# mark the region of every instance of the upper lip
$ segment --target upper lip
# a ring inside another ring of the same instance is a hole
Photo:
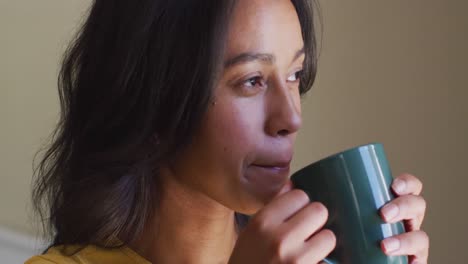
[[[256,157],[252,160],[250,164],[256,166],[262,167],[266,167],[275,168],[273,167],[281,168],[285,168],[289,167],[293,156],[293,150],[292,146],[288,144],[284,145],[276,144],[275,148],[264,149],[258,152],[257,153]]]

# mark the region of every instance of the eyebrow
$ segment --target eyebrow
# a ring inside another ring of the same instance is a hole
[[[269,53],[260,53],[250,52],[246,52],[238,55],[225,61],[224,66],[224,68],[228,68],[238,64],[250,62],[255,61],[260,61],[268,64],[272,64],[275,62],[276,58],[273,54]],[[305,53],[304,48],[299,49],[301,50],[296,51],[292,61],[294,61],[300,57],[301,55]]]

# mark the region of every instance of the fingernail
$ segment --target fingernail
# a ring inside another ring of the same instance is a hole
[[[394,180],[393,184],[393,188],[396,192],[400,194],[401,193],[403,193],[406,187],[406,183],[405,181],[400,179],[395,179],[397,180]]]
[[[382,212],[385,217],[385,218],[387,221],[391,220],[397,216],[399,212],[399,207],[393,204],[388,204],[382,208]]]
[[[393,252],[399,249],[400,247],[400,241],[398,239],[394,238],[388,238],[383,241],[386,252],[389,253]]]

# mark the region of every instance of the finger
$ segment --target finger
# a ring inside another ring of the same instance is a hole
[[[275,198],[258,212],[252,219],[253,223],[257,223],[263,226],[276,226],[282,223],[296,212],[308,204],[310,200],[307,194],[303,191],[299,189],[295,189]]]
[[[399,175],[394,181],[393,180],[392,187],[393,191],[398,195],[405,195],[407,194],[420,195],[422,191],[423,185],[421,181],[416,177],[410,174],[406,173]]]
[[[332,231],[328,229],[323,229],[307,241],[304,245],[299,256],[299,263],[316,263],[321,262],[325,258],[333,251],[336,246],[336,237]]]
[[[384,206],[380,210],[382,218],[388,223],[394,223],[403,220],[408,220],[412,221],[412,230],[418,230],[423,220],[426,209],[426,202],[423,197],[419,196],[411,195],[405,195],[397,198],[393,200]]]
[[[287,239],[291,245],[296,246],[298,245],[298,243],[302,244],[321,228],[324,226],[328,218],[328,210],[322,203],[314,202],[309,204],[292,216],[283,224],[281,232],[287,233]]]
[[[293,185],[292,181],[288,179],[286,183],[285,183],[280,191],[276,194],[274,198],[275,198],[284,194],[285,193],[286,193],[292,190],[293,189]]]
[[[414,231],[406,233],[384,239],[381,243],[381,247],[385,254],[390,255],[407,255],[414,256],[412,260],[422,263],[427,263],[429,244],[429,238],[427,234],[423,231]]]

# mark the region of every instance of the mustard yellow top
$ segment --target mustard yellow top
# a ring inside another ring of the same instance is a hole
[[[110,249],[99,248],[95,246],[89,245],[80,250],[78,246],[59,246],[50,248],[45,254],[41,255],[35,256],[26,261],[25,264],[54,264],[58,263],[63,264],[149,264],[151,263],[126,246],[118,248]],[[69,252],[72,252],[71,256]]]

